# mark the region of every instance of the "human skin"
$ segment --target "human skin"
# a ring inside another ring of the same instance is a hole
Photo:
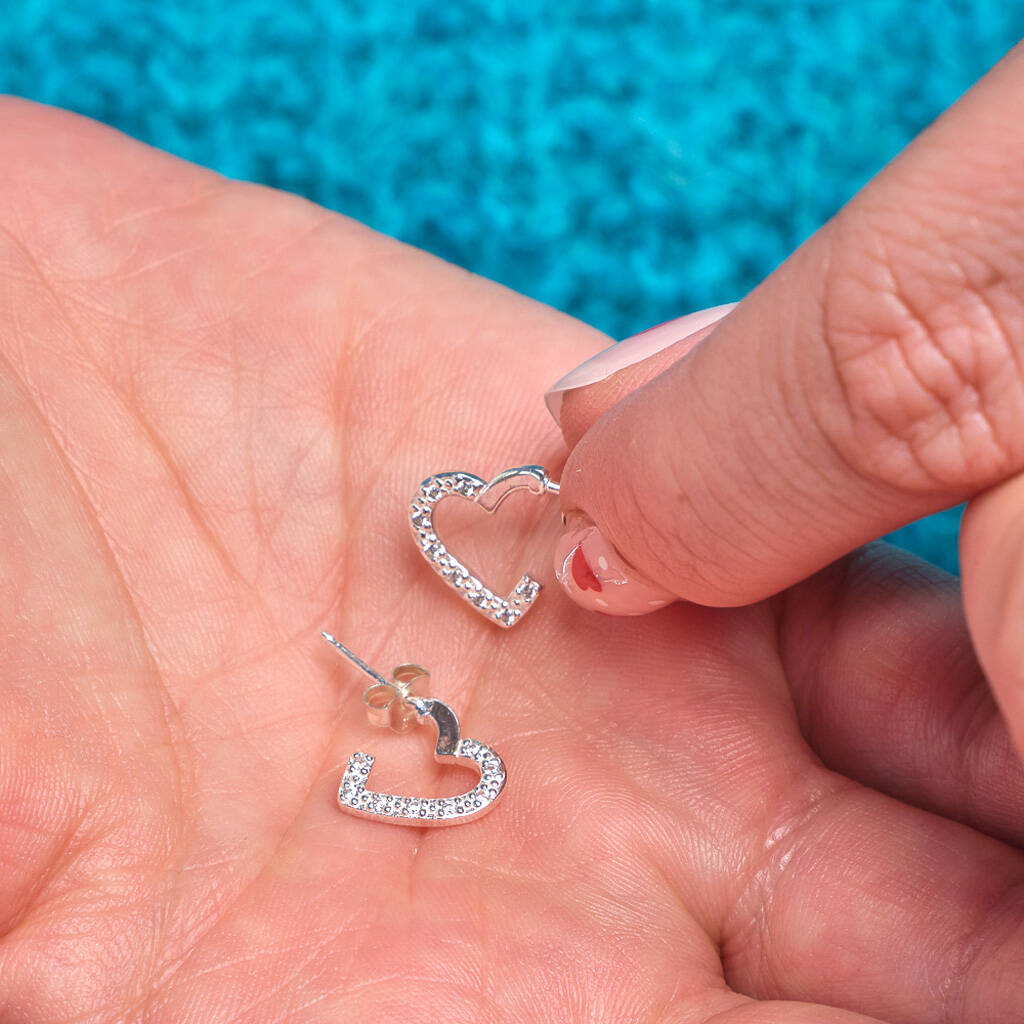
[[[405,503],[426,474],[458,467],[484,476],[529,461],[557,470],[565,450],[540,398],[550,382],[608,342],[586,326],[291,196],[228,181],[67,113],[6,99],[0,108],[0,1014],[3,1024],[418,1022],[692,1024],[1019,1023],[1024,997],[1024,773],[973,653],[954,579],[881,544],[858,551],[777,597],[731,610],[681,602],[640,620],[587,614],[550,585],[524,623],[507,633],[491,627],[442,587],[409,541]],[[361,717],[362,679],[317,637],[327,628],[379,669],[414,660],[432,669],[432,693],[458,709],[465,733],[496,747],[510,769],[504,800],[482,821],[431,832],[343,816],[333,796],[351,750],[375,751],[381,789],[458,792],[464,776],[431,762],[431,735],[374,733]],[[560,527],[554,503],[515,496],[494,519],[455,533],[488,578],[545,572]]]
[[[967,501],[960,546],[966,612],[978,654],[1024,751],[1024,426],[1024,134],[1024,44],[1011,53],[695,346],[685,340],[595,385],[561,395],[562,426],[572,451],[563,480],[562,501],[573,522],[590,522],[589,547],[608,547],[661,595],[725,607],[760,600],[814,573],[857,546],[928,513]]]

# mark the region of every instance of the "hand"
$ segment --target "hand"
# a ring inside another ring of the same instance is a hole
[[[605,548],[623,560],[616,578],[634,581],[640,595],[728,606],[762,599],[802,580],[858,546],[918,517],[967,501],[961,546],[966,612],[982,663],[1024,751],[1024,270],[1024,145],[1019,116],[1024,106],[1024,45],[1010,55],[698,344],[687,338],[593,386],[564,395],[562,424],[572,449],[562,496],[577,540],[587,532],[589,549]],[[666,324],[640,346],[682,339],[687,329]],[[615,604],[633,613],[650,608],[627,602],[628,584],[621,584]],[[593,606],[595,597],[566,578],[571,595]]]
[[[0,103],[0,595],[0,1020],[29,1024],[156,1022],[650,1022],[678,1024],[1017,1022],[1023,999],[1024,778],[970,649],[951,580],[883,547],[856,554],[780,598],[732,611],[681,603],[642,620],[591,617],[550,587],[526,621],[509,634],[491,628],[442,588],[407,539],[405,502],[425,474],[455,467],[485,475],[527,460],[553,464],[560,445],[538,398],[546,382],[605,343],[588,328],[297,199],[226,181],[72,116],[10,100]],[[414,659],[433,669],[433,693],[459,710],[466,733],[496,746],[511,769],[505,801],[480,823],[428,833],[358,820],[339,813],[333,795],[350,751],[375,750],[381,789],[459,791],[464,775],[432,766],[429,736],[374,734],[359,716],[362,681],[317,637],[327,627],[379,668]],[[482,542],[481,569],[497,580],[544,567],[559,527],[553,506],[512,499],[498,529],[527,521],[505,548]],[[459,533],[471,553],[480,530]]]

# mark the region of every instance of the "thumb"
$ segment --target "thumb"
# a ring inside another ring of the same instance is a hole
[[[558,381],[546,394],[547,405],[560,427],[570,451],[605,412],[679,360],[709,335],[735,304],[714,307],[674,319],[618,343],[592,357]],[[676,600],[674,592],[651,581],[632,565],[626,563],[588,517],[570,504],[568,516],[563,516],[567,529],[555,547],[555,571],[560,583],[577,602],[588,609],[614,615],[637,615],[649,613]]]
[[[562,411],[572,449],[562,477],[562,505],[569,527],[556,552],[556,572],[571,596],[586,607],[629,614],[650,610],[671,596],[714,605],[740,605],[773,594],[823,567],[848,551],[911,520],[971,498],[1024,468],[1024,158],[1017,113],[1024,105],[1024,50],[1017,49],[681,359],[662,353],[660,370],[651,379],[642,367],[601,386],[565,392]],[[596,401],[580,397],[604,389]]]

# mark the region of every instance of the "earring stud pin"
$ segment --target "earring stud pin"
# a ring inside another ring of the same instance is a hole
[[[347,813],[376,820],[423,827],[456,825],[478,818],[492,809],[504,790],[508,775],[504,762],[492,747],[462,735],[455,711],[442,701],[417,694],[411,684],[429,678],[429,672],[420,665],[407,664],[398,666],[389,681],[328,632],[322,632],[322,637],[375,682],[363,693],[363,701],[370,723],[402,733],[430,719],[438,729],[434,755],[438,763],[459,763],[476,769],[480,777],[476,786],[462,795],[439,798],[418,798],[373,791],[366,787],[375,758],[371,753],[357,752],[351,756],[338,790],[339,808]]]

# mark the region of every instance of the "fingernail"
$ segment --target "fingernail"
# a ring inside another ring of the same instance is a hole
[[[692,338],[694,345],[736,306],[736,302],[699,311],[668,321],[610,346],[571,371],[554,384],[545,394],[545,401],[553,417],[559,422],[562,397],[568,391],[602,381],[618,371],[641,361],[685,339]]]
[[[677,600],[674,594],[644,578],[624,560],[588,518],[573,515],[571,529],[560,537],[555,547],[554,560],[556,577],[573,601],[586,609],[614,616],[635,616],[653,612]]]

